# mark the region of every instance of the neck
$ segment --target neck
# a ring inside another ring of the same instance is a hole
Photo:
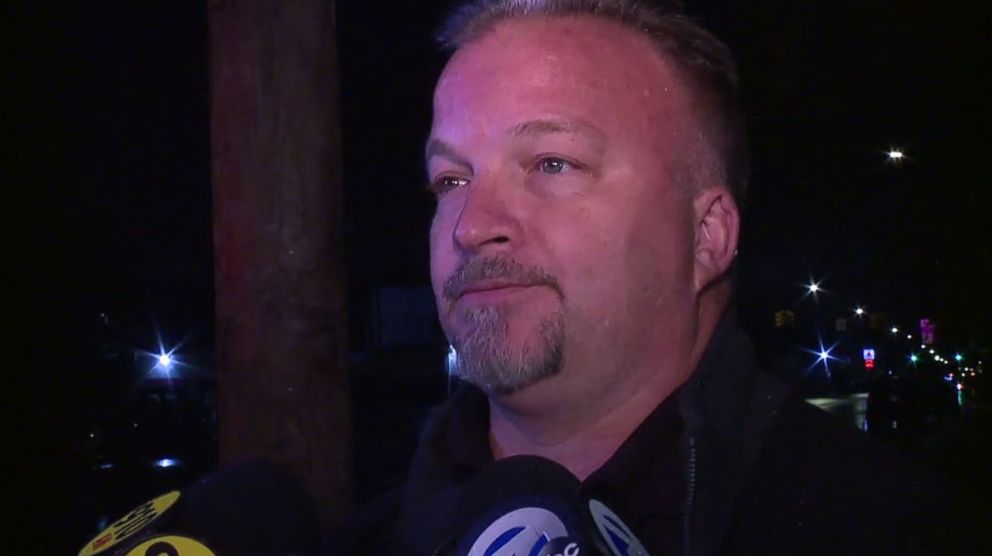
[[[582,481],[605,463],[651,412],[688,378],[697,365],[721,315],[724,304],[700,303],[698,318],[689,334],[688,348],[677,354],[667,354],[660,362],[657,357],[613,375],[625,379],[613,381],[609,388],[599,384],[570,384],[566,371],[507,397],[490,397],[490,442],[494,456],[499,459],[516,455],[537,455],[560,463]]]

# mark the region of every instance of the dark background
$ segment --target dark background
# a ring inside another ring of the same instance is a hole
[[[0,11],[4,24],[3,118],[9,130],[3,157],[8,192],[5,214],[13,225],[13,247],[4,266],[9,275],[4,373],[4,446],[14,527],[5,530],[39,531],[61,516],[79,480],[74,447],[94,416],[131,387],[123,373],[107,371],[99,355],[109,316],[133,343],[152,350],[156,332],[173,344],[182,340],[198,370],[211,369],[213,296],[206,7],[200,2],[102,2],[6,2]],[[803,282],[823,279],[822,311],[840,314],[861,303],[910,331],[921,317],[936,320],[941,343],[977,354],[990,345],[992,254],[988,229],[992,179],[989,162],[989,4],[984,2],[865,1],[799,2],[792,0],[744,1],[688,1],[688,10],[729,43],[739,58],[753,147],[753,180],[747,200],[741,250],[740,299],[745,323],[763,346],[774,311],[803,304]],[[430,36],[440,17],[442,2],[337,2],[352,351],[368,352],[374,292],[384,286],[427,286],[427,230],[434,203],[423,190],[422,147],[429,128],[431,88],[443,61]],[[898,166],[885,161],[889,147],[904,148],[908,158]]]

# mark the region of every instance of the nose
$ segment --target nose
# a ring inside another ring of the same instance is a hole
[[[507,191],[494,177],[480,179],[480,175],[466,190],[465,198],[452,233],[455,246],[464,254],[471,255],[495,253],[513,248],[522,236],[520,222]]]

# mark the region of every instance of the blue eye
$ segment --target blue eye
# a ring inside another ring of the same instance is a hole
[[[560,158],[548,157],[538,161],[538,170],[547,174],[560,174],[566,171],[575,168],[573,164]]]

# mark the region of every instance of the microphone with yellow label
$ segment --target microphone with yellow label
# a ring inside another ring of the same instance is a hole
[[[200,480],[184,493],[172,491],[147,501],[116,521],[82,547],[78,556],[240,556],[305,555],[318,553],[320,536],[315,507],[306,489],[287,469],[264,462],[253,462],[227,468]]]

